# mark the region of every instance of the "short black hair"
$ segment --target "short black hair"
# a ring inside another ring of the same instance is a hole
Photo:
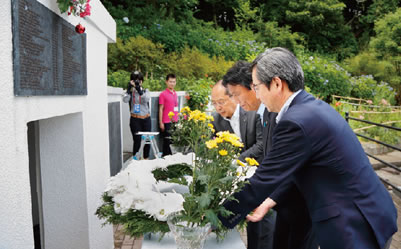
[[[176,75],[172,73],[171,73],[166,76],[166,80],[167,82],[170,78],[175,79],[176,79]]]
[[[144,79],[143,75],[142,73],[138,71],[135,71],[131,73],[130,80],[139,80],[143,81]]]
[[[239,61],[234,64],[235,65],[230,68],[224,76],[223,79],[223,84],[226,88],[228,84],[229,85],[241,85],[245,87],[250,90],[251,90],[252,77],[251,70],[251,63],[244,61]]]

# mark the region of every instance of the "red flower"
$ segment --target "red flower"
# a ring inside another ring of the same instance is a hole
[[[75,30],[77,33],[81,34],[85,32],[85,27],[80,24],[78,24],[77,26],[76,24]]]
[[[89,4],[90,0],[88,0],[85,6],[85,11],[80,13],[80,17],[82,17],[82,18],[86,16],[89,16],[91,13],[91,6]]]
[[[206,79],[208,76],[208,74],[205,74]]]
[[[336,107],[341,105],[341,103],[340,102],[336,102],[335,105]]]
[[[186,95],[185,97],[188,101],[191,97],[189,95]]]

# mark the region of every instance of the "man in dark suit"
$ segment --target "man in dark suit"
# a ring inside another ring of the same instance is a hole
[[[263,218],[263,222],[255,223],[249,222],[247,227],[251,227],[255,232],[247,235],[251,246],[256,245],[252,248],[298,249],[318,249],[316,241],[311,230],[311,224],[308,211],[301,194],[295,190],[285,196],[288,197],[273,209],[278,212],[272,212]],[[256,110],[263,118],[263,156],[271,149],[272,134],[276,123],[275,119],[278,113],[268,111],[263,103],[256,97],[256,93],[252,88],[252,76],[250,70],[251,63],[243,61],[238,61],[234,66],[230,68],[223,78],[223,85],[226,86],[233,98],[246,110]]]
[[[214,85],[211,94],[211,100],[216,110],[216,112],[212,114],[214,118],[213,125],[216,133],[220,131],[229,131],[230,133],[234,133],[239,137],[244,145],[244,147],[238,159],[244,162],[246,157],[253,158],[260,162],[263,158],[262,133],[262,127],[259,115],[254,111],[247,112],[232,100],[228,94],[227,89],[222,85],[221,80]]]
[[[303,90],[304,86],[303,71],[296,57],[285,48],[272,48],[257,57],[252,66],[253,87],[257,95],[270,111],[278,112],[276,119],[277,124],[274,128],[271,149],[246,186],[234,196],[239,200],[225,203],[225,207],[234,213],[228,217],[219,217],[226,227],[233,227],[251,211],[255,212],[246,218],[251,221],[258,221],[271,208],[277,205],[294,189],[302,194],[311,218],[312,227],[321,249],[337,249],[341,248],[364,249],[382,249],[388,246],[392,236],[397,230],[397,212],[389,194],[373,170],[355,134],[342,117],[326,103],[315,98]]]

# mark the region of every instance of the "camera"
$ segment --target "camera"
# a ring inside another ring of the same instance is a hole
[[[140,84],[141,84],[141,81],[143,81],[143,75],[142,73],[138,71],[135,71],[131,73],[131,81],[135,82],[134,83],[134,86],[136,90],[139,94],[140,95],[144,94],[143,93],[143,91]]]
[[[135,80],[134,81],[135,87],[139,87],[140,85],[140,81],[141,80],[137,79]]]

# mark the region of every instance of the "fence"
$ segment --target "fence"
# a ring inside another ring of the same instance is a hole
[[[369,121],[352,117],[349,116],[349,112],[345,112],[345,118],[348,123],[350,119],[356,121],[366,123],[371,125],[381,127],[398,131],[401,131],[401,128],[389,126],[389,125],[382,124],[376,123]],[[396,146],[392,145],[386,143],[356,132],[354,131],[356,135],[363,138],[385,146],[394,150],[401,151],[401,148]],[[401,169],[399,168],[395,165],[387,162],[369,153],[365,152],[367,156],[372,158],[397,171],[397,172],[401,172]],[[396,186],[387,180],[379,176],[382,182],[392,187],[396,194],[401,197],[401,189],[397,186]]]

